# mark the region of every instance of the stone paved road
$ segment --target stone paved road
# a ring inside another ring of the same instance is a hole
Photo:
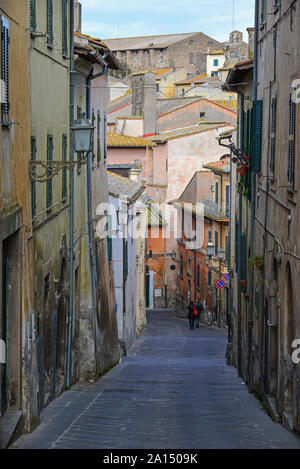
[[[137,340],[126,358],[97,383],[75,385],[71,391],[65,392],[42,412],[40,426],[31,434],[21,438],[14,444],[13,448],[64,448],[145,449],[260,448],[300,448],[300,440],[269,418],[261,408],[260,404],[237,376],[235,368],[227,366],[224,358],[226,339],[224,331],[203,327],[190,332],[187,321],[175,317],[175,313],[170,311],[153,311],[148,313],[148,324],[143,333]]]

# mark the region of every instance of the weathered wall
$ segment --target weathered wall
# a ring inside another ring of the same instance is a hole
[[[160,132],[185,127],[196,124],[204,119],[199,114],[205,112],[204,120],[208,122],[226,122],[234,124],[236,123],[236,113],[224,107],[205,99],[200,99],[196,101],[173,111],[159,115],[158,118],[158,127]]]

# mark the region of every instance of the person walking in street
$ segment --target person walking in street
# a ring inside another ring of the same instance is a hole
[[[194,302],[192,301],[190,301],[188,308],[188,313],[190,328],[190,330],[193,330],[194,328],[195,315],[194,310]]]
[[[203,307],[202,303],[200,303],[199,299],[197,299],[194,305],[195,312],[194,317],[195,315],[196,327],[197,328],[199,328],[200,317],[203,310]]]

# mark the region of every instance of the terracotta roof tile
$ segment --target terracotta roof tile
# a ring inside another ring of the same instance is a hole
[[[155,143],[151,142],[151,140],[145,138],[135,137],[124,135],[119,134],[114,132],[108,132],[107,135],[107,146],[110,147],[121,147],[125,146],[126,147],[146,147],[155,146]]]

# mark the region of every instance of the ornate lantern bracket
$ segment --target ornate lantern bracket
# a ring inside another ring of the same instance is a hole
[[[46,182],[50,180],[54,177],[59,174],[60,171],[65,168],[70,171],[74,169],[75,165],[81,165],[86,164],[86,155],[76,161],[39,161],[31,160],[29,163],[29,174],[31,181],[35,182],[39,182],[41,183]]]

